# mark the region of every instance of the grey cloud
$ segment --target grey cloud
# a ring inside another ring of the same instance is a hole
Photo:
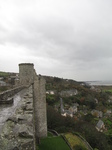
[[[3,35],[2,42],[7,43],[16,44],[14,45],[20,46],[20,45],[26,49],[27,53],[27,57],[34,58],[35,63],[38,59],[44,62],[40,67],[44,68],[44,72],[45,71],[49,70],[49,72],[62,75],[66,75],[72,77],[76,74],[76,70],[78,76],[82,76],[80,74],[87,72],[89,73],[94,71],[98,72],[99,68],[106,70],[108,65],[107,64],[111,62],[112,56],[112,28],[111,7],[112,1],[108,0],[108,1],[103,0],[95,1],[97,0],[92,1],[88,0],[82,1],[84,0],[78,0],[73,2],[67,1],[62,5],[58,8],[60,2],[54,2],[57,4],[55,9],[54,5],[50,6],[51,1],[49,1],[49,6],[43,7],[42,9],[38,7],[37,11],[35,6],[34,11],[28,12],[27,9],[23,10],[23,14],[21,13],[14,25],[15,29],[6,28],[6,31],[0,26]],[[21,6],[20,2],[18,6]],[[41,5],[43,5],[43,0]]]

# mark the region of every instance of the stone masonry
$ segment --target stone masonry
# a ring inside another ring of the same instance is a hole
[[[23,92],[23,96],[19,96],[21,97],[21,99],[18,103],[17,107],[10,117],[7,120],[4,124],[0,137],[0,150],[36,150],[36,146],[39,142],[39,138],[48,136],[47,135],[47,125],[46,106],[46,96],[45,85],[45,81],[43,77],[37,75],[34,69],[34,65],[29,63],[22,63],[24,64],[19,64],[19,73],[20,81],[19,86],[27,86],[26,88],[21,91],[19,95],[21,95],[21,92]]]
[[[35,131],[36,143],[38,143],[38,138],[42,137],[46,137],[47,135],[47,125],[46,108],[46,98],[45,83],[45,79],[41,76],[37,76],[37,75],[34,69],[34,65],[29,63],[22,63],[24,64],[19,64],[20,83],[24,85],[31,85],[32,83],[33,87],[33,93],[34,97],[33,99],[34,113],[34,117]]]
[[[0,150],[35,150],[34,137],[34,132],[33,115],[33,90],[32,86],[31,86],[17,94],[21,95],[21,99],[18,103],[18,104],[15,110],[13,110],[12,114],[9,116],[4,125],[1,133],[0,134]]]
[[[36,77],[38,76],[35,77],[34,88],[34,109],[35,121],[36,127],[35,125],[36,135],[36,140],[38,143],[38,138],[42,137],[46,137],[47,135],[47,126],[46,111],[46,99],[45,84],[45,79],[40,76]]]
[[[19,71],[20,85],[28,85],[34,82],[34,65],[31,63],[21,63],[23,64],[19,64]]]

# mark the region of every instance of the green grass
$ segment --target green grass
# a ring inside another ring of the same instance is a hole
[[[48,132],[48,137],[53,137],[53,134],[50,132]]]
[[[112,89],[107,89],[109,90],[104,90],[104,92],[108,92],[112,93]]]
[[[111,121],[107,119],[106,122],[108,125],[112,125],[112,122]]]
[[[101,92],[107,92],[112,93],[112,86],[102,86],[99,88],[103,91]]]
[[[6,77],[10,74],[6,72],[1,72],[0,70],[0,77]]]
[[[60,136],[56,137],[49,137],[42,139],[41,140],[40,145],[38,145],[38,150],[70,150],[70,149],[66,143],[62,138],[63,137]]]
[[[65,136],[68,141],[70,145],[74,150],[75,146],[80,146],[81,148],[79,149],[83,150],[81,149],[86,150],[87,150],[87,148],[84,142],[77,136],[71,133],[66,133]]]

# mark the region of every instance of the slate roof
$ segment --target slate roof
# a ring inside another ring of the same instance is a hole
[[[104,122],[101,120],[99,120],[96,126],[99,130],[103,127],[101,126],[104,126]]]

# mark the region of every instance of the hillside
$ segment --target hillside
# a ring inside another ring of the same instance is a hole
[[[55,77],[45,77],[46,79],[46,87],[47,93],[46,98],[48,106],[48,128],[53,129],[54,129],[60,133],[68,132],[72,133],[77,132],[85,138],[93,148],[101,149],[106,150],[111,150],[112,148],[112,144],[111,140],[112,136],[112,129],[111,131],[112,125],[112,87],[110,86],[91,86],[87,84],[80,82],[75,81],[66,79],[62,79]]]
[[[46,92],[47,112],[48,128],[53,129],[60,133],[74,133],[78,132],[81,136],[85,138],[94,149],[97,148],[97,149],[110,150],[112,149],[112,140],[111,142],[112,136],[112,87],[110,86],[91,86],[85,83],[67,79],[64,79],[56,77],[52,77],[44,76],[46,80]],[[11,89],[14,84],[14,80],[16,77],[16,73],[3,73],[2,71],[0,80],[6,82],[8,86],[0,86],[0,89],[5,88],[2,90],[6,90],[9,86],[9,84]]]
[[[42,76],[46,79],[47,87],[46,86],[47,90],[55,89],[56,91],[56,89],[59,90],[66,89],[70,88],[70,86],[74,88],[78,86],[82,83],[84,82],[78,82],[74,80],[70,79],[65,79],[56,77],[46,76]]]

